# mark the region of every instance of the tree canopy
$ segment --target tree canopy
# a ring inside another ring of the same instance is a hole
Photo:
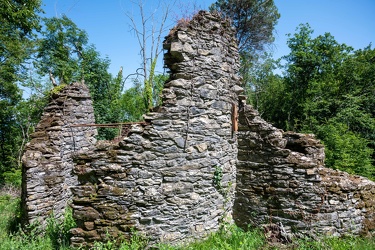
[[[280,15],[276,6],[275,5],[273,0],[219,0],[210,6],[210,10],[219,12],[225,17],[229,18],[233,21],[233,25],[236,29],[239,46],[239,51],[242,52],[256,53],[260,51],[263,51],[266,45],[270,45],[274,40],[273,34],[275,25],[276,25]]]
[[[375,50],[371,46],[356,50],[347,45],[338,43],[329,32],[313,38],[313,29],[307,24],[300,25],[294,34],[290,35],[287,43],[291,53],[275,61],[265,48],[273,42],[273,31],[280,16],[273,0],[218,0],[210,7],[210,11],[218,11],[225,17],[232,19],[233,25],[237,30],[241,63],[241,73],[250,101],[265,119],[282,129],[316,134],[326,146],[326,165],[375,179],[375,62]],[[22,151],[47,102],[52,85],[67,84],[76,81],[83,81],[88,85],[93,101],[96,123],[112,123],[141,120],[143,114],[153,106],[160,104],[160,93],[167,76],[155,74],[156,59],[161,52],[159,44],[167,12],[163,13],[159,33],[153,25],[149,34],[146,21],[141,26],[133,26],[133,30],[138,36],[138,40],[142,54],[142,77],[133,79],[133,86],[127,90],[123,87],[125,80],[131,78],[123,76],[122,67],[115,77],[109,73],[110,59],[102,57],[93,44],[89,44],[89,35],[66,16],[47,18],[41,18],[41,0],[0,0],[0,184],[6,179],[12,178],[12,173],[19,173]],[[99,130],[99,139],[112,139],[118,131],[105,128]],[[25,86],[33,90],[27,98],[23,98],[20,86]],[[154,19],[153,13],[149,16],[143,11],[141,0],[140,11],[143,16],[143,21]],[[150,37],[147,43],[141,42]],[[283,72],[282,76],[275,72]],[[152,51],[149,57],[147,51]]]
[[[25,79],[25,69],[23,63],[31,56],[35,35],[34,31],[39,29],[39,17],[41,1],[37,0],[0,0],[0,98],[0,183],[2,179],[2,173],[8,169],[17,168],[19,136],[19,128],[15,114],[17,113],[16,105],[21,101],[22,93],[17,84],[17,82]]]
[[[283,58],[286,62],[282,67],[276,62],[269,58],[263,62],[261,74],[256,74],[249,88],[252,103],[258,108],[265,119],[285,130],[292,130],[300,132],[314,133],[326,144],[326,166],[331,167],[366,176],[375,179],[375,173],[374,163],[375,135],[374,96],[375,90],[375,80],[374,67],[375,50],[369,46],[363,49],[355,50],[351,47],[337,42],[329,32],[312,38],[313,31],[307,23],[298,27],[295,35],[289,35],[288,45],[291,52]],[[284,71],[283,77],[277,75],[270,70],[277,68]]]
[[[51,80],[54,85],[68,83],[79,80],[83,77],[80,65],[83,59],[83,46],[87,45],[88,41],[87,33],[76,26],[77,25],[64,14],[62,17],[44,18],[44,28],[41,32],[42,37],[38,42],[37,59],[36,64],[39,74],[49,74]]]
[[[240,55],[241,65],[240,73],[243,79],[244,86],[249,83],[252,73],[259,64],[258,60],[261,60],[261,56],[274,41],[274,30],[280,16],[277,8],[273,0],[219,0],[210,6],[210,12],[216,11],[224,17],[232,20],[232,24],[236,30],[236,35],[238,42],[238,47]]]

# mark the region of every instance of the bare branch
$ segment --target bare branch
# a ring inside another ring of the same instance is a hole
[[[57,84],[55,79],[50,69],[49,74],[49,78],[51,82],[53,85],[54,86],[58,86],[58,84]]]
[[[134,14],[126,13],[126,15],[129,19],[131,24],[131,30],[135,32],[136,38],[140,48],[141,66],[136,73],[128,75],[125,80],[125,81],[131,76],[143,77],[143,83],[145,92],[144,97],[149,109],[152,105],[152,94],[154,87],[154,78],[157,60],[159,55],[163,52],[161,44],[164,33],[167,20],[170,12],[171,6],[175,4],[175,0],[164,5],[164,2],[158,1],[155,9],[147,13],[142,0],[135,0],[130,2],[135,5],[136,5],[139,12],[137,20]],[[157,13],[163,6],[163,11],[161,15],[157,15]],[[143,73],[139,73],[140,69]]]

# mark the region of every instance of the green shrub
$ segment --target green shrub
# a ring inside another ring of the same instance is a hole
[[[53,212],[47,220],[46,233],[46,234],[50,240],[52,245],[53,249],[59,249],[62,247],[68,247],[70,243],[71,234],[69,230],[77,226],[73,218],[72,214],[72,210],[69,206],[65,210],[64,217],[63,219],[59,219],[55,218]]]
[[[132,229],[132,236],[130,240],[119,243],[115,239],[111,239],[105,242],[95,242],[93,248],[93,250],[112,250],[116,249],[121,250],[142,250],[147,248],[148,243],[148,239],[144,236]]]
[[[348,172],[348,173],[361,175],[374,180],[375,178],[375,171],[372,165],[372,156],[373,150],[368,147],[368,140],[364,139],[360,135],[348,130],[348,128],[345,124],[331,120],[326,124],[320,126],[317,133],[318,137],[323,140],[325,147],[326,158],[325,162],[327,167],[337,169]]]
[[[3,173],[2,176],[6,185],[11,185],[20,188],[22,183],[22,173],[21,169],[12,169]]]
[[[120,250],[142,250],[146,248],[148,244],[148,239],[144,236],[132,229],[132,236],[129,242],[126,242],[121,245]]]
[[[21,228],[20,223],[21,212],[20,205],[20,198],[15,198],[10,195],[1,195],[0,198],[0,250],[10,250],[8,249],[27,250],[31,249],[33,250],[70,249],[69,244],[69,240],[70,236],[69,231],[75,225],[72,216],[72,212],[70,208],[66,209],[66,213],[64,215],[65,219],[62,221],[55,219],[52,216],[48,218],[46,230],[43,230],[39,223],[34,223]]]
[[[258,229],[252,229],[245,231],[233,225],[226,224],[218,232],[210,234],[206,239],[179,246],[164,245],[160,244],[154,247],[157,249],[164,250],[244,250],[260,249],[267,250],[276,249],[321,250],[341,250],[364,249],[368,250],[375,249],[375,239],[369,238],[354,237],[338,238],[324,238],[318,241],[307,239],[296,240],[289,245],[271,245],[267,243],[262,231]],[[60,220],[51,215],[47,222],[47,226],[45,233],[37,223],[30,225],[24,230],[18,226],[16,231],[9,230],[9,225],[18,217],[20,200],[9,195],[2,195],[0,198],[0,250],[8,250],[12,249],[23,250],[45,250],[58,249],[63,250],[74,249],[69,246],[70,228],[75,227],[71,209],[67,208],[64,216],[65,220]],[[133,235],[130,241],[123,242],[119,247],[114,239],[104,242],[96,242],[92,249],[97,250],[142,250],[147,248],[148,240],[138,232],[133,231]]]

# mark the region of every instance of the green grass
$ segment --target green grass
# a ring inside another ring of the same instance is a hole
[[[375,239],[371,239],[358,237],[351,237],[341,238],[333,237],[331,238],[325,238],[321,241],[312,241],[307,239],[298,241],[297,244],[299,250],[351,250],[355,249],[362,250],[375,250]]]
[[[20,250],[24,249],[41,250],[50,250],[57,249],[66,250],[71,249],[67,240],[69,230],[71,226],[71,217],[67,216],[68,219],[61,222],[51,218],[48,219],[46,231],[45,234],[38,225],[34,225],[28,226],[26,230],[21,229],[19,222],[20,222],[20,198],[14,196],[14,194],[7,194],[4,192],[0,192],[0,250]]]
[[[217,233],[211,234],[205,240],[192,242],[188,244],[177,246],[163,245],[159,245],[157,249],[164,250],[249,250],[253,249],[270,250],[285,249],[308,250],[350,250],[354,249],[363,250],[375,250],[375,238],[370,239],[357,237],[337,238],[325,238],[319,241],[313,241],[308,239],[302,240],[296,240],[287,246],[283,245],[268,245],[262,232],[258,229],[254,229],[245,231],[235,226],[231,226],[227,225]],[[44,233],[35,225],[28,228],[27,233],[20,229],[17,223],[20,215],[19,208],[20,199],[15,195],[5,193],[0,191],[0,250],[27,250],[52,250],[56,249],[65,250],[73,250],[68,245],[69,229],[74,226],[74,222],[71,217],[71,212],[65,215],[67,219],[63,221],[59,221],[52,218],[48,218],[46,233]],[[92,249],[99,250],[109,250],[113,249],[130,250],[140,250],[145,249],[148,240],[135,232],[131,242],[124,242],[118,249],[114,241],[110,241],[105,243],[97,242]]]
[[[264,237],[261,231],[255,229],[253,230],[245,231],[233,225],[227,226],[218,232],[210,235],[206,240],[193,242],[186,245],[173,247],[171,246],[160,246],[160,250],[197,250],[195,249],[204,250],[241,250],[256,249],[260,249],[266,245]]]
[[[36,229],[32,230],[27,234],[19,228],[14,228],[14,221],[17,221],[19,215],[17,211],[19,211],[19,204],[20,200],[19,198],[15,198],[9,195],[0,196],[0,250],[21,249],[31,249],[35,250],[48,249],[53,249],[50,241],[47,237],[43,237],[41,233]],[[17,230],[13,232],[13,230]]]

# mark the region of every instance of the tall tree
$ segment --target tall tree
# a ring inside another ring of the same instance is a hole
[[[269,53],[265,53],[260,55],[256,62],[252,67],[252,71],[246,72],[247,80],[246,91],[248,95],[248,101],[254,108],[258,110],[261,116],[268,121],[274,120],[272,121],[279,120],[279,115],[283,113],[279,110],[283,108],[282,104],[285,97],[285,87],[282,76],[274,72],[281,67],[280,60],[274,60]],[[274,125],[281,127],[278,123]]]
[[[144,7],[144,2],[141,0],[136,1],[138,2],[131,2],[138,7],[140,20],[137,20],[135,15],[129,13],[125,13],[131,22],[131,28],[135,34],[140,48],[141,64],[141,68],[134,74],[139,76],[143,84],[143,95],[146,111],[151,109],[153,106],[153,91],[155,88],[155,82],[154,78],[156,74],[155,70],[156,70],[158,59],[162,51],[161,40],[167,29],[165,24],[170,13],[170,10],[174,3],[173,1],[165,4],[158,2],[155,8],[156,11],[147,12]],[[161,10],[158,17],[159,22],[156,20],[157,10]]]
[[[22,94],[16,83],[24,79],[24,69],[23,64],[32,52],[33,40],[35,36],[34,31],[39,29],[39,17],[41,0],[0,0],[0,84],[0,177],[0,183],[2,178],[2,173],[12,168],[17,168],[17,155],[18,149],[17,140],[19,131],[14,114],[15,112],[15,107],[22,97]]]
[[[64,15],[60,18],[55,17],[51,18],[44,18],[44,29],[41,33],[42,37],[39,41],[39,45],[37,57],[38,60],[36,64],[39,74],[44,75],[48,74],[53,85],[55,86],[59,84],[67,84],[73,81],[82,80],[83,76],[82,68],[79,66],[83,59],[83,46],[87,45],[88,41],[87,33],[77,27],[75,23],[66,16]]]
[[[280,15],[276,6],[275,5],[273,0],[218,0],[210,6],[210,11],[215,11],[232,20],[232,24],[236,29],[236,34],[240,54],[241,66],[240,72],[242,76],[244,88],[251,83],[251,72],[255,70],[253,67],[257,67],[258,61],[265,50],[274,40],[273,32]]]
[[[328,167],[336,168],[375,179],[374,155],[375,141],[374,91],[375,81],[374,66],[375,50],[370,47],[355,51],[347,45],[338,43],[331,34],[327,33],[312,38],[313,31],[308,24],[298,26],[296,34],[289,36],[288,45],[291,51],[287,56],[283,57],[286,62],[284,76],[279,87],[283,92],[279,96],[275,91],[271,93],[273,81],[271,77],[267,77],[265,91],[258,93],[264,101],[266,107],[277,106],[277,114],[272,108],[263,110],[269,120],[284,130],[293,130],[299,132],[316,133],[326,146],[326,163]]]
[[[133,87],[130,88],[126,90],[123,94],[121,98],[121,106],[123,111],[124,111],[123,115],[124,115],[122,119],[125,121],[134,122],[142,120],[142,116],[145,112],[146,109],[144,100],[142,84],[139,82],[135,81]]]
[[[101,58],[99,53],[93,45],[84,47],[83,54],[83,59],[80,65],[85,82],[89,88],[93,103],[96,123],[101,124],[119,122],[118,116],[120,115],[120,112],[112,112],[112,101],[116,96],[111,92],[113,81],[112,76],[108,72],[110,61],[108,58]],[[98,130],[98,139],[110,139],[114,137],[116,132],[112,129],[100,128]]]
[[[305,24],[298,27],[297,32],[293,36],[289,34],[288,45],[291,51],[288,55],[283,58],[287,61],[286,70],[285,82],[288,95],[287,125],[286,129],[299,130],[303,129],[311,130],[314,125],[316,117],[318,124],[336,114],[338,106],[337,97],[342,93],[339,86],[343,83],[336,77],[341,70],[342,62],[350,58],[353,49],[345,44],[339,44],[330,33],[326,33],[315,38],[312,38],[313,31],[309,25]]]
[[[78,27],[73,21],[66,16],[60,18],[44,18],[45,27],[40,38],[37,56],[37,60],[35,64],[39,74],[49,77],[53,85],[64,84],[68,84],[75,81],[83,81],[88,85],[93,101],[96,123],[114,123],[121,122],[122,112],[119,108],[118,104],[121,96],[121,89],[123,81],[121,69],[117,77],[113,78],[108,72],[110,61],[108,58],[101,58],[100,54],[93,45],[88,45],[88,37],[86,32]],[[98,139],[111,139],[116,135],[116,131],[109,129],[104,129],[100,128]]]
[[[245,52],[256,53],[264,50],[265,46],[271,44],[274,40],[273,32],[280,15],[276,6],[275,5],[273,0],[219,0],[210,6],[210,11],[217,11],[225,17],[229,18],[233,21],[233,25],[236,29],[240,52]]]

